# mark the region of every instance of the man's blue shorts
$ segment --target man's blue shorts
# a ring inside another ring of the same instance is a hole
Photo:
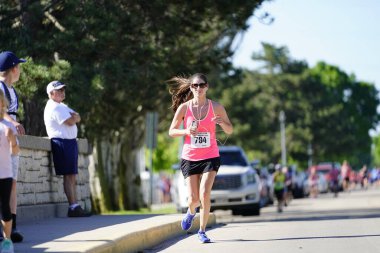
[[[56,175],[65,175],[78,174],[78,147],[76,139],[71,139],[51,138],[51,146],[53,157],[53,159]]]

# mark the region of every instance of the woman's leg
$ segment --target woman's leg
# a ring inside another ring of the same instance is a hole
[[[187,187],[188,191],[188,204],[191,215],[196,213],[196,209],[199,205],[199,193],[200,175],[198,174],[196,175],[192,175],[186,178]]]
[[[12,218],[10,204],[10,200],[12,185],[12,178],[7,178],[5,179],[0,179],[0,196],[1,204],[2,218],[1,222],[3,227],[3,235],[5,239],[10,239],[11,232],[12,226]]]
[[[200,202],[201,200],[200,217],[200,229],[201,231],[205,231],[205,230],[209,216],[211,204],[210,198],[212,186],[213,186],[214,180],[216,176],[216,171],[209,171],[211,172],[204,173],[201,178],[199,194]]]

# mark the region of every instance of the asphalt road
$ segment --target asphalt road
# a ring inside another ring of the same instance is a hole
[[[230,252],[237,253],[243,252],[266,253],[319,253],[323,252],[344,253],[380,253],[380,187],[367,190],[356,189],[350,192],[340,193],[338,198],[334,198],[332,194],[323,194],[316,198],[294,199],[283,213],[277,213],[274,206],[263,208],[260,216],[232,216],[230,211],[216,211],[218,224],[207,231],[208,236],[213,240],[211,244],[200,244],[195,234],[183,235],[167,241],[153,248],[144,250],[144,253],[163,252],[173,253],[190,252]]]

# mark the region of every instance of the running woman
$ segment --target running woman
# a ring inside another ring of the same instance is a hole
[[[172,108],[175,114],[169,130],[170,137],[185,137],[181,158],[181,170],[187,184],[188,194],[188,210],[181,223],[182,230],[189,230],[196,214],[196,208],[200,206],[200,227],[198,233],[198,237],[201,243],[209,243],[210,241],[205,232],[206,227],[209,216],[211,204],[210,197],[213,184],[215,177],[220,166],[220,159],[216,136],[216,125],[219,125],[226,134],[232,134],[233,128],[225,109],[222,105],[207,98],[206,95],[209,85],[207,78],[204,74],[198,73],[187,78],[179,77],[174,77],[168,81],[171,85],[170,92],[172,95]]]

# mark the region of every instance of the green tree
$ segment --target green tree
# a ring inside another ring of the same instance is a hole
[[[307,147],[312,144],[315,162],[348,160],[355,166],[369,162],[371,141],[368,132],[378,124],[379,118],[376,109],[379,104],[378,93],[373,84],[357,81],[354,76],[349,76],[337,67],[322,62],[310,69],[305,62],[291,59],[286,47],[277,47],[263,42],[263,52],[253,54],[254,58],[264,63],[264,67],[256,71],[244,71],[242,82],[234,85],[228,85],[222,93],[222,102],[227,108],[232,121],[235,127],[234,135],[230,140],[230,144],[238,144],[254,154],[265,163],[273,163],[280,162],[281,152],[280,140],[279,113],[282,109],[286,116],[286,129],[288,160],[297,162],[300,167],[305,168],[308,160]]]
[[[305,97],[309,100],[311,105],[309,113],[311,120],[311,130],[313,134],[313,148],[319,160],[333,159],[342,161],[345,159],[355,166],[360,166],[364,163],[368,163],[370,158],[370,153],[371,139],[369,135],[369,130],[375,128],[379,121],[379,116],[376,109],[379,104],[378,92],[373,84],[357,81],[354,76],[349,76],[337,67],[320,62],[307,73],[305,80]]]
[[[372,150],[372,165],[378,167],[380,166],[380,135],[377,135],[372,138],[373,145]]]
[[[67,82],[69,102],[81,113],[82,121],[80,136],[89,138],[94,147],[94,154],[96,161],[96,171],[102,187],[102,196],[94,196],[94,207],[98,210],[135,209],[141,205],[135,193],[139,191],[139,173],[136,158],[144,144],[145,113],[149,111],[159,111],[161,119],[166,120],[172,116],[169,112],[170,98],[164,81],[175,75],[197,72],[216,73],[228,73],[231,69],[231,44],[237,33],[247,28],[246,21],[263,1],[197,1],[185,2],[156,0],[151,2],[130,0],[120,1],[79,1],[73,0],[59,1],[8,1],[0,6],[1,27],[0,32],[1,37],[0,48],[16,51],[20,55],[32,56],[36,64],[50,67],[62,59],[70,64],[70,75],[61,75],[62,81]],[[30,110],[36,109],[36,114],[41,113],[41,108],[24,106]],[[29,79],[29,85],[39,87],[36,81]],[[41,130],[36,130],[33,134],[40,134]],[[25,111],[25,116],[34,112]]]

